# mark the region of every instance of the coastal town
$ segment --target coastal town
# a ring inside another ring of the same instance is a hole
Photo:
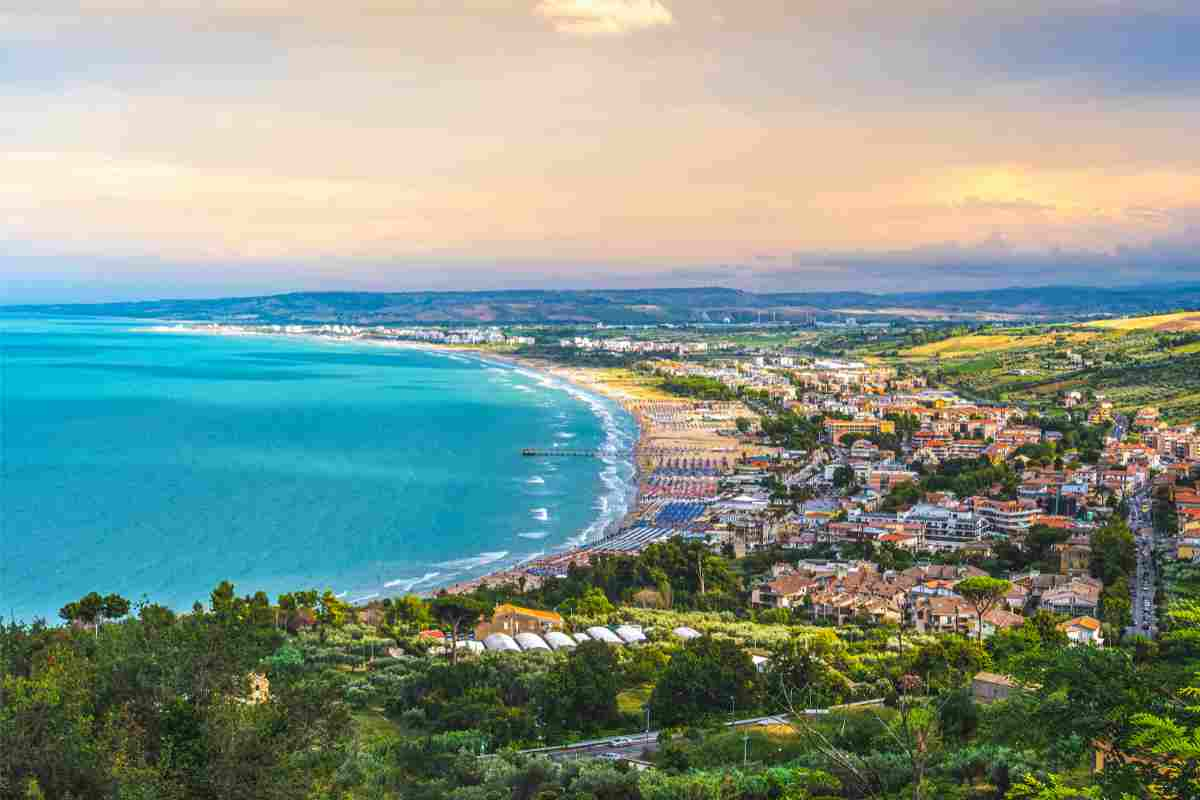
[[[634,506],[599,538],[436,590],[453,595],[517,585],[530,590],[612,556],[635,556],[656,544],[673,540],[694,543],[735,561],[769,554],[773,559],[743,585],[746,612],[780,609],[807,623],[835,626],[858,622],[910,626],[915,632],[956,633],[982,638],[1020,626],[1040,610],[1056,615],[1071,640],[1099,645],[1128,633],[1154,636],[1163,587],[1158,585],[1157,560],[1200,562],[1200,509],[1195,488],[1200,472],[1200,433],[1194,423],[1169,424],[1154,405],[1123,413],[1101,392],[1059,391],[1050,409],[968,399],[920,370],[881,359],[821,357],[796,348],[758,348],[750,354],[727,338],[683,336],[669,325],[658,340],[653,328],[631,334],[603,329],[600,336],[547,337],[548,347],[527,355],[537,337],[497,326],[466,328],[210,324],[198,330],[228,334],[306,335],[331,339],[464,349],[535,370],[618,402],[638,423]],[[1137,568],[1097,577],[1095,535],[1116,519],[1129,526]],[[1005,595],[982,614],[955,587],[977,576],[1006,581]],[[604,452],[528,448],[528,458],[600,458]],[[622,358],[621,368],[592,366],[575,360],[579,354]],[[519,643],[494,639],[495,646],[520,649]]]
[[[530,588],[604,555],[627,554],[671,538],[696,541],[734,558],[767,551],[779,557],[748,591],[754,609],[786,609],[808,622],[836,625],[857,621],[911,625],[914,630],[988,637],[1000,629],[1018,627],[1040,608],[1060,616],[1069,639],[1098,645],[1127,629],[1153,634],[1155,588],[1123,577],[1116,588],[1091,575],[1094,533],[1115,517],[1127,519],[1144,554],[1153,548],[1188,561],[1200,552],[1200,513],[1191,483],[1200,471],[1200,435],[1194,425],[1167,425],[1150,406],[1128,419],[1100,397],[1088,408],[1068,393],[1060,401],[1071,416],[1052,420],[1011,406],[975,403],[887,366],[789,355],[699,363],[653,359],[637,365],[643,375],[703,382],[737,400],[710,400],[663,396],[646,399],[578,369],[562,374],[619,399],[640,422],[640,490],[636,507],[618,529],[602,539],[451,588],[457,592],[517,582]],[[955,588],[961,581],[990,574],[1010,582],[1002,601],[981,616]],[[1169,537],[1156,536],[1151,505],[1180,520]],[[779,431],[780,418],[799,422],[811,432],[800,447],[792,430]]]

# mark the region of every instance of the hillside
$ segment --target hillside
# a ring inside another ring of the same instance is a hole
[[[1046,410],[1056,405],[1059,395],[1072,390],[1102,394],[1114,402],[1118,410],[1132,412],[1146,405],[1157,406],[1168,420],[1194,420],[1200,418],[1200,313],[1186,312],[1097,321],[1072,325],[1029,326],[1022,328],[993,327],[912,347],[898,352],[898,362],[921,367],[973,396],[1019,403]]]
[[[814,292],[764,294],[720,287],[630,290],[459,292],[307,292],[236,298],[163,300],[71,305],[11,306],[2,310],[63,316],[88,315],[170,319],[313,323],[380,324],[502,324],[720,322],[751,323],[769,314],[779,321],[861,314],[876,318],[1073,319],[1100,314],[1146,314],[1200,307],[1200,285],[1161,285],[1134,288],[1054,287],[1013,288],[970,292],[935,292],[876,294],[861,292]]]

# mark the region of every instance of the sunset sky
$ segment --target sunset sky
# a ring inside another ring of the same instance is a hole
[[[1200,279],[1200,3],[1190,0],[244,0],[42,0],[0,5],[0,302],[27,302],[205,296],[311,289],[563,288],[722,285],[765,291],[843,288],[891,290]]]

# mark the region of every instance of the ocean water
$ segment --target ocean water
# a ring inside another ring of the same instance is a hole
[[[623,458],[526,458],[522,446],[630,449],[636,423],[616,404],[533,372],[464,355],[307,338],[154,332],[144,320],[41,320],[0,316],[0,614],[52,618],[63,604],[92,590],[188,608],[226,578],[242,593],[330,588],[350,601],[435,588],[594,538],[629,507],[633,465]]]

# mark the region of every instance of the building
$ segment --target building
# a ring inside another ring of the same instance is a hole
[[[976,496],[973,500],[974,511],[988,521],[990,530],[1010,536],[1022,536],[1031,526],[1035,518],[1042,513],[1035,501],[996,501]]]
[[[1104,642],[1101,632],[1101,625],[1100,621],[1090,616],[1080,616],[1060,624],[1057,628],[1066,634],[1068,639],[1074,644],[1084,644],[1102,647]]]
[[[1091,558],[1091,546],[1084,544],[1075,544],[1068,542],[1053,545],[1052,550],[1059,558],[1059,572],[1071,576],[1088,574]]]
[[[753,604],[769,606],[777,608],[791,608],[800,606],[804,597],[814,590],[816,584],[808,575],[798,574],[792,574],[783,576],[753,589],[751,599]]]
[[[894,421],[867,417],[845,420],[827,418],[824,422],[824,430],[831,441],[835,444],[840,444],[843,437],[849,434],[872,435],[883,433],[891,434],[895,432],[895,426]]]
[[[930,504],[917,504],[904,517],[905,522],[921,524],[924,528],[926,541],[928,549],[936,551],[952,551],[960,549],[964,544],[979,541],[988,529],[988,524],[983,517],[970,511],[962,511]]]
[[[977,703],[986,704],[1007,699],[1017,687],[1014,680],[1006,676],[988,672],[980,672],[975,675],[972,681],[972,692]]]
[[[483,622],[476,626],[475,635],[476,640],[485,640],[492,634],[504,634],[510,637],[526,632],[540,634],[563,628],[563,618],[555,612],[524,608],[510,604],[496,605],[491,621]]]

